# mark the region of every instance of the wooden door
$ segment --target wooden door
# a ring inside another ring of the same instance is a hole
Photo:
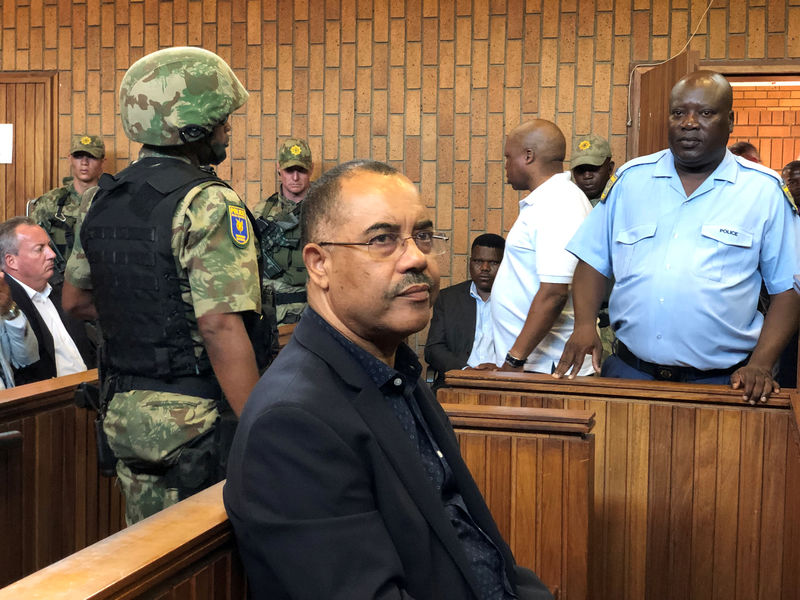
[[[0,204],[0,222],[16,215],[24,215],[27,201],[40,195],[55,186],[57,174],[57,132],[55,110],[55,73],[0,73],[0,123],[11,123],[13,127],[12,164],[0,164],[0,193],[2,197]]]
[[[632,110],[637,117],[632,137],[632,143],[629,147],[629,158],[645,155],[664,149],[668,146],[667,127],[669,96],[671,89],[683,76],[698,69],[699,61],[697,53],[685,51],[668,61],[642,72],[639,81],[639,93]]]

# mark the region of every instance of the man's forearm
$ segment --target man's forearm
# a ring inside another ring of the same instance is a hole
[[[776,362],[791,337],[798,329],[798,317],[800,313],[800,299],[793,289],[771,296],[770,303],[758,341],[748,364],[760,365],[771,369]]]
[[[78,288],[65,279],[62,290],[62,309],[75,318],[86,320],[96,320],[98,316],[93,300],[92,291]]]
[[[221,388],[234,412],[239,417],[249,395],[259,378],[254,352],[241,317],[238,313],[204,315],[198,318],[198,324],[211,364]]]
[[[568,284],[554,284],[542,283],[533,300],[523,327],[509,352],[513,357],[521,359],[527,357],[538,345],[551,329],[564,307],[568,298]]]
[[[589,326],[594,328],[606,291],[607,279],[604,275],[583,261],[579,261],[574,273],[572,291],[575,316],[575,327]]]

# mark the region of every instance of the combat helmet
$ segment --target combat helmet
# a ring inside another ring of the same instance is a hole
[[[198,47],[174,47],[153,52],[136,61],[124,75],[120,88],[120,113],[125,133],[133,141],[155,146],[175,146],[199,140],[207,136],[215,126],[221,123],[233,112],[246,102],[248,93],[226,62],[214,53]]]

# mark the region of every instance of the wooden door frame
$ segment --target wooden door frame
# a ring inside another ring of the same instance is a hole
[[[762,60],[718,60],[700,59],[699,64],[700,69],[715,71],[727,77],[734,79],[741,79],[747,76],[756,77],[783,76],[800,76],[800,64],[795,60],[782,59]],[[629,92],[630,118],[626,143],[626,159],[629,160],[635,157],[639,139],[641,96],[641,75],[657,66],[646,63],[641,63],[632,66],[631,84]]]
[[[45,150],[44,155],[49,158],[49,170],[48,177],[52,188],[58,183],[58,166],[59,158],[57,141],[59,137],[58,125],[59,121],[58,116],[58,71],[52,70],[45,71],[0,71],[0,82],[17,83],[43,83],[50,100],[50,108],[49,123],[51,135],[49,137],[51,146]]]

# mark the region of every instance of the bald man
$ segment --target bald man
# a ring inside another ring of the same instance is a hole
[[[505,164],[507,180],[514,190],[531,192],[520,201],[519,215],[508,235],[505,254],[494,283],[491,304],[496,361],[501,370],[552,373],[573,330],[574,317],[569,288],[577,260],[564,248],[592,208],[583,192],[570,180],[570,172],[563,169],[566,147],[565,137],[554,123],[544,120],[534,120],[520,125],[508,134],[505,145]],[[581,374],[593,373],[591,360],[586,360]]]
[[[616,351],[603,365],[603,376],[732,385],[748,403],[765,402],[779,386],[773,379],[773,366],[793,331],[797,330],[798,298],[793,289],[793,274],[800,272],[795,247],[797,216],[774,171],[733,154],[725,148],[733,126],[732,87],[719,73],[699,71],[684,77],[672,89],[669,101],[668,132],[669,148],[628,162],[620,168],[605,201],[596,206],[567,248],[581,259],[575,273],[576,328],[555,375],[560,376],[584,360],[588,351],[599,361],[601,346],[593,327],[608,278],[615,280],[609,303],[609,316],[618,340]],[[765,317],[756,310],[763,277],[771,302]]]

